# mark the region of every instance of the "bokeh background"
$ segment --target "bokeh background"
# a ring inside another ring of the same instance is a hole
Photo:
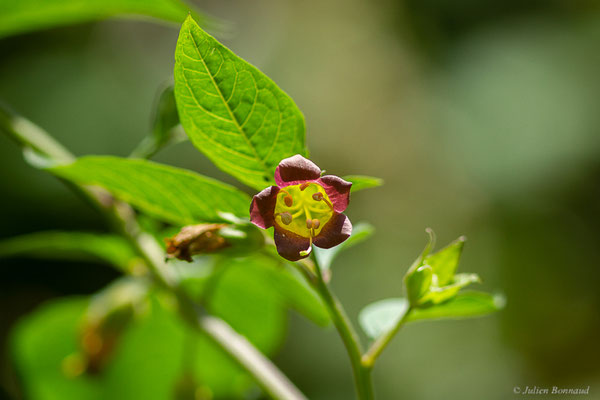
[[[259,67],[293,97],[307,118],[307,141],[314,161],[333,174],[369,174],[385,179],[384,187],[355,194],[348,212],[353,221],[370,221],[377,229],[376,237],[342,255],[333,269],[333,286],[353,319],[364,305],[378,299],[400,295],[403,274],[425,243],[425,227],[433,227],[441,245],[463,234],[469,238],[459,271],[480,273],[485,289],[505,293],[507,309],[493,316],[468,321],[419,323],[402,330],[375,368],[375,384],[379,399],[513,399],[513,386],[591,387],[589,398],[600,398],[600,133],[600,8],[597,1],[351,0],[308,1],[266,0],[247,2],[215,1],[196,2],[200,9],[230,22],[230,29],[218,38],[239,55]],[[124,156],[148,133],[156,89],[172,76],[178,27],[139,21],[111,20],[43,31],[0,40],[0,98],[54,135],[77,154],[114,154]],[[0,136],[0,238],[46,229],[105,230],[100,217],[56,180],[26,165],[17,146]],[[1,397],[16,393],[16,379],[8,358],[7,338],[12,325],[47,299],[68,295],[94,293],[118,275],[103,265],[18,259],[5,261],[0,284]],[[311,399],[352,399],[354,390],[347,356],[333,328],[323,329],[292,314],[287,339],[274,360]],[[163,151],[153,159],[198,171],[233,183],[186,141]]]

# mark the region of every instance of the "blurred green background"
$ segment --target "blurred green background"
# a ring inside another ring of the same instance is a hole
[[[313,161],[333,174],[369,174],[385,179],[384,187],[355,194],[348,212],[353,221],[369,220],[377,228],[376,237],[342,255],[333,269],[333,286],[354,321],[359,310],[370,301],[400,295],[402,275],[426,242],[425,227],[433,227],[441,245],[463,234],[469,238],[459,271],[481,274],[485,289],[502,291],[507,297],[507,309],[491,317],[459,322],[429,322],[412,325],[401,331],[375,368],[375,386],[379,399],[513,399],[513,386],[591,387],[589,399],[600,394],[600,231],[600,51],[600,7],[593,1],[358,0],[234,2],[213,0],[195,3],[204,11],[230,22],[232,29],[217,37],[239,55],[257,66],[291,95],[307,118],[307,139]],[[111,20],[43,31],[0,40],[0,99],[50,132],[77,154],[127,154],[147,134],[157,88],[172,76],[178,27],[139,21]],[[105,230],[97,214],[55,179],[26,165],[17,146],[0,135],[0,182],[2,188],[0,238],[46,229]],[[4,259],[0,283],[1,397],[17,393],[17,377],[10,364],[7,337],[12,324],[49,298],[95,292],[118,275],[103,265]],[[349,399],[354,397],[349,363],[339,338],[331,327],[325,330],[292,314],[288,338],[274,360],[311,399]],[[162,151],[155,160],[199,171],[234,184],[186,141]]]

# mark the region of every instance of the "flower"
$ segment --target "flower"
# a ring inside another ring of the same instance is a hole
[[[274,238],[278,253],[283,257],[291,261],[296,261],[309,255],[313,244],[322,248],[331,248],[345,241],[352,233],[352,225],[347,216],[341,213],[348,207],[351,184],[339,177],[331,175],[321,176],[322,170],[311,161],[298,154],[281,161],[275,172],[275,181],[277,186],[270,186],[254,196],[250,208],[250,218],[252,223],[263,229],[274,227]]]

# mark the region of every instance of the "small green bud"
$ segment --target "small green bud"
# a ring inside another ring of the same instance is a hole
[[[432,283],[433,269],[428,265],[423,265],[411,271],[406,275],[405,280],[407,295],[411,306],[416,306],[424,295],[428,292]]]

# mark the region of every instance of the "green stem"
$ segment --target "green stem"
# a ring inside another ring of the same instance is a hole
[[[117,201],[105,190],[71,184],[75,189],[94,204],[110,222],[111,226],[128,240],[144,260],[157,283],[174,294],[177,299],[181,313],[185,320],[205,334],[253,377],[259,386],[274,399],[297,400],[306,400],[305,396],[277,369],[275,365],[242,336],[235,332],[225,321],[212,316],[204,315],[202,311],[178,286],[173,271],[164,261],[164,251],[151,236],[141,231],[137,223],[133,210],[125,203]],[[0,130],[25,148],[30,148],[47,158],[61,162],[69,162],[75,159],[73,155],[43,130],[27,120],[10,114],[0,106]]]
[[[317,259],[313,255],[313,260],[317,274],[317,290],[326,305],[333,322],[341,338],[349,356],[353,372],[358,399],[363,400],[372,400],[374,397],[371,376],[371,369],[364,366],[361,359],[362,349],[357,335],[341,304],[329,288],[328,284],[324,281],[321,269]]]
[[[412,309],[408,308],[402,317],[394,327],[394,328],[389,331],[377,339],[370,347],[367,352],[363,355],[362,360],[362,365],[367,368],[373,368],[374,364],[376,360],[385,348],[390,342],[396,334],[402,327],[405,323]]]

